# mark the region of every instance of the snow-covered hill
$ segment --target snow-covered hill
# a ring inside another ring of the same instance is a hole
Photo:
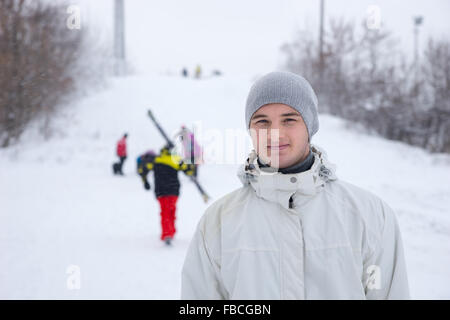
[[[160,241],[159,206],[152,192],[145,191],[135,171],[135,157],[148,149],[158,150],[164,142],[145,114],[150,107],[168,132],[173,133],[183,124],[190,126],[195,123],[203,128],[205,144],[226,145],[226,133],[243,131],[245,98],[251,84],[250,79],[231,76],[198,80],[155,75],[111,79],[108,87],[68,106],[54,123],[56,130],[55,137],[46,142],[32,129],[28,130],[19,145],[0,151],[0,298],[60,298],[64,299],[101,298],[179,299],[180,273],[186,250],[196,225],[206,207],[194,185],[181,175],[182,188],[177,210],[177,235],[172,247],[167,247]],[[337,176],[371,191],[381,197],[396,211],[402,232],[413,298],[450,298],[450,156],[430,155],[420,149],[361,133],[354,128],[347,128],[342,120],[321,114],[319,132],[312,141],[326,150],[330,160],[337,165]],[[200,182],[215,200],[241,185],[235,174],[239,163],[224,159],[225,163],[206,164],[200,168]],[[124,165],[125,177],[111,175],[111,164],[115,159],[115,143],[125,131],[129,133],[128,145],[129,157]],[[72,276],[70,266],[79,266],[81,289],[68,290],[67,282]],[[242,150],[233,159],[244,159],[246,151]]]

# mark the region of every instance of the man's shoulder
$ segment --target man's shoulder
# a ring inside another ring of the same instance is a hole
[[[223,215],[235,208],[242,206],[248,201],[248,197],[251,192],[251,188],[248,186],[242,186],[214,201],[205,211],[199,223],[200,228],[204,231],[213,229],[217,231],[220,229],[220,226]]]
[[[347,212],[356,216],[361,219],[368,228],[377,233],[381,232],[387,214],[392,213],[391,209],[384,200],[374,193],[368,190],[349,182],[339,179],[330,184],[328,189],[327,187],[327,193]]]
[[[356,185],[347,181],[340,179],[338,179],[329,184],[332,187],[327,190],[334,194],[338,194],[345,197],[347,200],[354,199],[359,199],[363,201],[382,201],[381,198],[374,193],[362,187]]]
[[[205,215],[215,215],[224,213],[237,206],[244,204],[248,200],[248,196],[252,189],[247,186],[243,186],[233,191],[226,194],[212,203],[205,211]]]

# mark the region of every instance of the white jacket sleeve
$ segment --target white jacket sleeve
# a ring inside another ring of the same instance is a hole
[[[204,223],[205,217],[203,217],[198,226],[194,236],[190,244],[184,263],[182,271],[182,276],[181,299],[185,300],[210,299],[226,299],[226,294],[219,279],[220,269],[217,263],[214,261],[205,239],[204,230]]]
[[[363,279],[366,296],[367,299],[392,299],[396,300],[405,299],[410,299],[408,280],[401,236],[397,220],[394,211],[385,203],[381,201],[381,208],[383,212],[384,221],[382,225],[382,231],[381,236],[374,250],[368,259],[364,262],[364,275]]]

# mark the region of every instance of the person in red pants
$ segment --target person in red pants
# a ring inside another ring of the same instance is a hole
[[[192,176],[194,171],[194,165],[184,163],[179,155],[171,154],[169,146],[166,146],[161,149],[159,156],[149,151],[138,158],[138,172],[141,177],[146,191],[151,189],[147,176],[150,171],[154,171],[155,194],[159,202],[161,209],[161,239],[168,244],[170,244],[176,232],[175,224],[176,216],[176,203],[178,199],[180,187],[180,183],[178,177],[178,171],[183,171],[187,176]]]
[[[162,230],[161,239],[167,242],[168,241],[173,238],[176,232],[175,224],[176,216],[176,203],[178,199],[178,196],[172,195],[166,196],[161,196],[157,198],[160,204],[161,210],[161,222]]]

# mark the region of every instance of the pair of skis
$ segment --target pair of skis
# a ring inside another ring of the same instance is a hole
[[[166,142],[169,147],[169,148],[173,148],[175,146],[171,140],[167,135],[156,119],[151,111],[152,110],[148,110],[148,115],[166,141]],[[201,186],[197,179],[193,176],[189,176],[190,180],[194,183],[201,194],[204,201],[206,204],[210,199],[210,198]]]

